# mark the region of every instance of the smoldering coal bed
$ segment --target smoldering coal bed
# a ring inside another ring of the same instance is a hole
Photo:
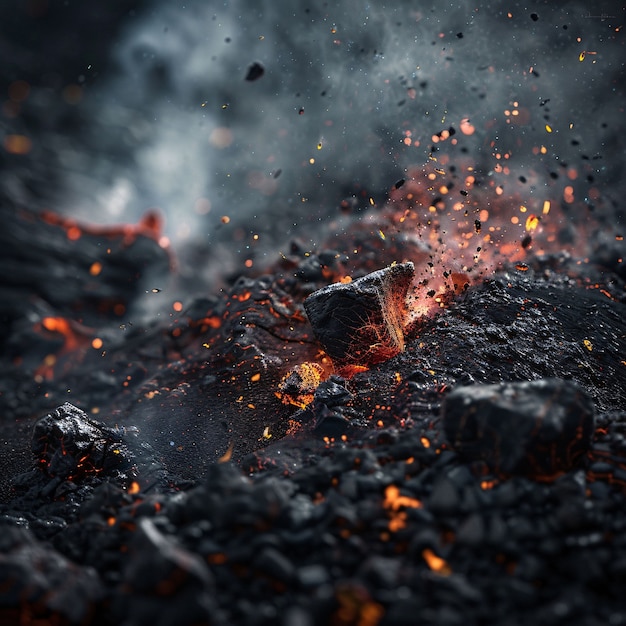
[[[626,580],[625,506],[626,478],[623,272],[620,266],[579,265],[567,256],[531,257],[451,296],[436,315],[410,321],[403,299],[414,267],[391,265],[368,275],[368,263],[399,255],[406,244],[400,237],[393,245],[362,256],[361,280],[324,287],[343,272],[346,257],[337,251],[312,255],[295,247],[274,273],[236,281],[222,298],[198,300],[179,320],[132,334],[107,354],[75,349],[33,377],[3,378],[2,397],[4,416],[22,416],[2,427],[17,450],[30,440],[30,459],[7,454],[3,459],[7,480],[1,512],[2,535],[0,612],[5,624],[414,624],[580,623],[618,623],[626,619],[621,590]],[[336,290],[354,314],[337,317],[343,352],[335,374],[314,336],[332,347],[332,321],[305,314],[303,305]],[[134,242],[125,249],[125,264],[154,264],[142,255],[164,253],[139,232],[141,256],[133,256]],[[52,332],[31,317],[24,338]],[[390,319],[403,330],[403,347],[393,343]],[[60,225],[40,222],[45,243]],[[103,235],[86,233],[76,246],[87,245]],[[46,415],[35,421],[27,418],[29,406]],[[63,399],[69,386],[82,408]],[[344,360],[352,342],[357,359]],[[110,245],[124,233],[107,233]],[[374,340],[371,353],[360,349]]]
[[[626,350],[621,127],[623,30],[612,8],[592,12],[581,2],[527,9],[428,5],[287,7],[278,0],[262,13],[251,0],[216,6],[117,0],[96,14],[82,5],[30,2],[2,23],[19,26],[0,35],[11,62],[0,67],[8,98],[3,104],[0,197],[0,612],[0,624],[110,626],[236,624],[309,625],[622,624],[626,619],[623,589],[626,582]],[[55,41],[39,54],[26,48],[41,36]]]

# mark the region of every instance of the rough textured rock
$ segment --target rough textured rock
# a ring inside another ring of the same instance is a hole
[[[594,406],[590,398],[574,383],[558,379],[545,379],[534,381],[493,385],[477,385],[458,387],[445,398],[442,407],[443,424],[449,441],[463,458],[473,461],[484,461],[492,471],[510,474],[549,475],[570,470],[577,466],[590,448],[594,427]]]
[[[306,299],[304,305],[316,337],[336,366],[355,365],[367,365],[385,360],[404,349],[404,331],[406,323],[406,295],[414,275],[414,266],[411,262],[389,266],[349,283],[334,283],[315,292]]]
[[[61,479],[71,479],[84,474],[104,471],[108,474],[118,471],[128,470],[133,464],[133,456],[118,434],[103,424],[89,417],[85,412],[69,403],[66,403],[39,420],[34,427],[31,447],[33,454],[37,457],[39,466],[47,475]]]

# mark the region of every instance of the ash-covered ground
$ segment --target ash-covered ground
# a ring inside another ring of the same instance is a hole
[[[201,2],[48,3],[36,1],[0,8],[3,94],[0,184],[0,391],[1,485],[0,616],[7,624],[410,624],[620,624],[626,621],[623,599],[626,373],[623,178],[623,7],[608,2],[591,9],[582,2],[518,4],[360,6],[238,2],[212,8]],[[320,329],[304,303],[315,291],[337,282],[353,301],[355,320]],[[395,263],[415,267],[406,307],[385,281],[394,298],[364,296],[357,279]],[[346,359],[331,362],[333,332]]]

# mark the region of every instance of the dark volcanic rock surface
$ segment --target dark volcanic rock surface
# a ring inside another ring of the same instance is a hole
[[[41,421],[34,432],[38,466],[14,479],[16,494],[1,506],[0,524],[20,538],[3,558],[6,587],[0,617],[32,615],[62,623],[245,624],[409,623],[454,624],[618,623],[626,619],[621,593],[626,577],[625,517],[626,469],[623,304],[606,294],[538,265],[536,270],[504,272],[468,291],[438,315],[415,326],[400,354],[348,379],[333,375],[318,385],[304,409],[283,403],[273,392],[301,390],[303,370],[291,367],[318,354],[302,312],[296,283],[269,277],[237,282],[221,305],[213,300],[198,306],[177,338],[182,358],[129,390],[111,416],[101,410],[98,421],[67,405]],[[458,420],[467,416],[466,397],[478,423],[498,433],[487,439]],[[49,576],[34,586],[28,564],[47,557]],[[527,413],[538,428],[508,429],[500,426]],[[124,473],[106,459],[123,450]],[[68,599],[73,611],[35,597]],[[213,415],[224,421],[217,449]],[[591,437],[593,406],[597,411],[597,428]],[[214,463],[231,455],[238,463]],[[174,339],[160,330],[153,338]],[[197,355],[203,343],[214,347]]]

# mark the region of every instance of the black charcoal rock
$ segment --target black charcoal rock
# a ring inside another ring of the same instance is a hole
[[[442,418],[447,437],[457,452],[468,461],[484,461],[491,471],[507,473],[545,476],[567,471],[579,466],[590,447],[594,426],[594,406],[589,397],[574,383],[557,379],[543,379],[537,381],[461,387],[454,390],[446,397],[442,406]]]
[[[31,444],[31,449],[41,470],[50,477],[63,480],[79,478],[87,474],[103,472],[109,474],[128,471],[133,466],[133,455],[117,433],[102,423],[89,417],[85,412],[69,403],[66,403],[39,420],[34,426]]]
[[[414,264],[409,262],[390,266],[367,275],[350,283],[334,283],[311,294],[303,303],[316,337],[324,349],[338,367],[349,365],[367,365],[382,361],[393,356],[404,349],[404,333],[406,322],[406,296],[414,275]]]

